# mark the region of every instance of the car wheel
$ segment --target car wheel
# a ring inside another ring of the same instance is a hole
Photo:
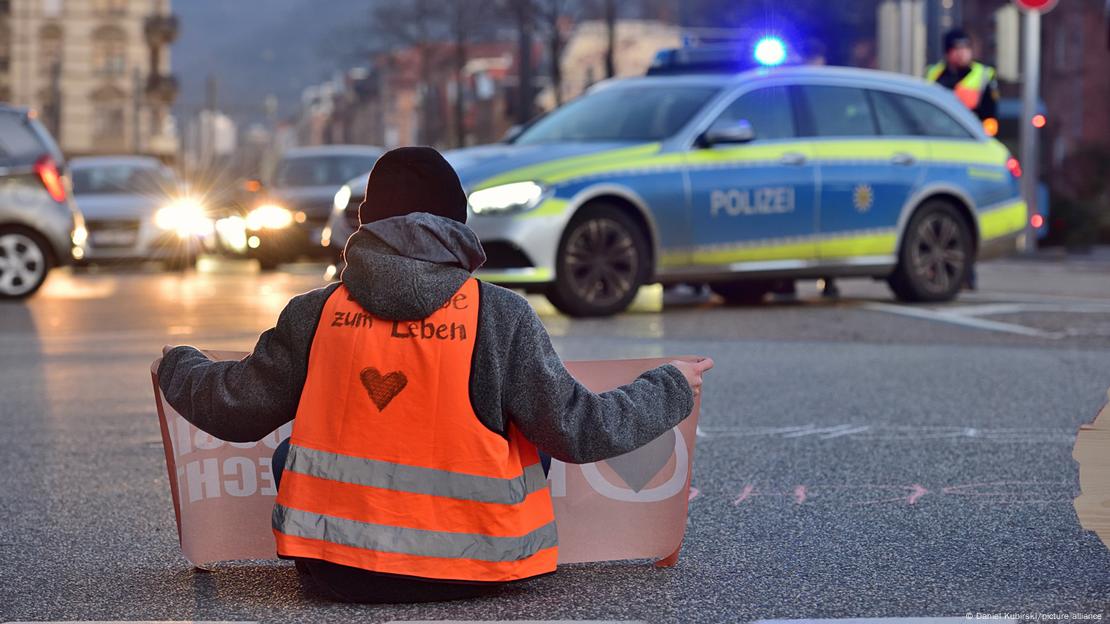
[[[766,295],[772,290],[774,283],[766,280],[744,280],[724,282],[711,283],[710,288],[713,292],[722,297],[727,305],[756,305],[762,302]]]
[[[584,208],[571,220],[561,239],[556,260],[556,281],[547,288],[547,296],[556,308],[567,315],[578,317],[608,316],[625,310],[632,301],[650,273],[649,261],[650,249],[647,235],[639,224],[619,209],[611,205],[597,203]]]
[[[888,279],[891,289],[900,300],[910,302],[940,302],[954,299],[966,280],[973,262],[973,245],[971,229],[963,215],[947,202],[935,200],[927,203],[917,210],[911,219],[904,234],[897,267]]]
[[[6,228],[0,230],[0,299],[18,299],[30,296],[41,287],[51,266],[48,248],[39,236],[23,229]]]

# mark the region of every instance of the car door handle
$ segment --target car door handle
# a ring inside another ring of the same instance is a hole
[[[890,162],[895,165],[909,166],[915,163],[915,158],[910,154],[903,152],[898,152],[891,157]]]
[[[781,155],[779,162],[785,165],[801,165],[805,163],[807,159],[804,154],[796,152],[788,152]]]

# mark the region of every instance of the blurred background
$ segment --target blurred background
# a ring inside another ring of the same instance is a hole
[[[1022,22],[1019,9],[1009,0],[861,0],[847,5],[816,0],[508,0],[314,1],[140,0],[1,0],[0,5],[0,101],[34,109],[67,158],[120,154],[150,156],[172,169],[177,179],[221,204],[245,203],[236,213],[245,219],[252,194],[272,183],[279,160],[293,147],[356,144],[385,148],[416,143],[448,148],[497,142],[512,128],[581,94],[588,86],[607,77],[643,75],[659,50],[754,32],[774,32],[807,62],[882,69],[918,75],[943,54],[942,35],[958,25],[972,36],[976,59],[996,67],[1001,98],[999,138],[1017,155],[1020,103]],[[1042,245],[1065,245],[1076,251],[1110,238],[1108,195],[1110,164],[1110,1],[1066,0],[1044,15],[1041,36],[1040,142],[1037,172],[1042,183],[1040,209],[1049,215]],[[336,170],[327,178],[333,190],[352,176]]]

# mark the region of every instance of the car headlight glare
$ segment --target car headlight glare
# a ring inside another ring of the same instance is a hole
[[[533,181],[504,184],[484,189],[471,193],[468,199],[471,208],[475,214],[500,214],[531,209],[537,206],[543,197],[544,191],[543,187]]]
[[[352,196],[352,188],[348,185],[343,185],[335,194],[333,202],[333,208],[336,213],[344,212]]]
[[[205,207],[198,200],[188,199],[178,199],[159,209],[154,216],[155,225],[162,230],[173,231],[183,238],[193,235],[202,236],[210,234],[213,230],[213,223],[206,213]]]
[[[283,229],[288,227],[294,222],[294,216],[291,211],[281,206],[274,204],[263,204],[252,210],[247,216],[247,225],[249,230],[276,229]]]

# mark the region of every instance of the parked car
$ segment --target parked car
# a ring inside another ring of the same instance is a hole
[[[33,113],[25,109],[0,105],[0,299],[17,299],[29,296],[40,288],[52,268],[70,263],[75,258],[80,259],[87,253],[85,224],[72,198],[64,157],[49,133],[36,119]]]
[[[171,170],[155,158],[138,156],[97,156],[72,159],[71,166],[74,195],[85,217],[89,234],[90,250],[81,263],[128,260],[159,260],[171,269],[180,270],[194,266],[206,243],[213,236],[213,223],[199,199],[192,198]]]
[[[257,258],[264,269],[271,269],[282,263],[305,257],[323,257],[327,254],[319,242],[327,221],[336,190],[349,179],[369,171],[385,150],[374,146],[329,145],[288,150],[280,160],[270,181],[266,184],[262,199],[246,215],[248,256]]]

